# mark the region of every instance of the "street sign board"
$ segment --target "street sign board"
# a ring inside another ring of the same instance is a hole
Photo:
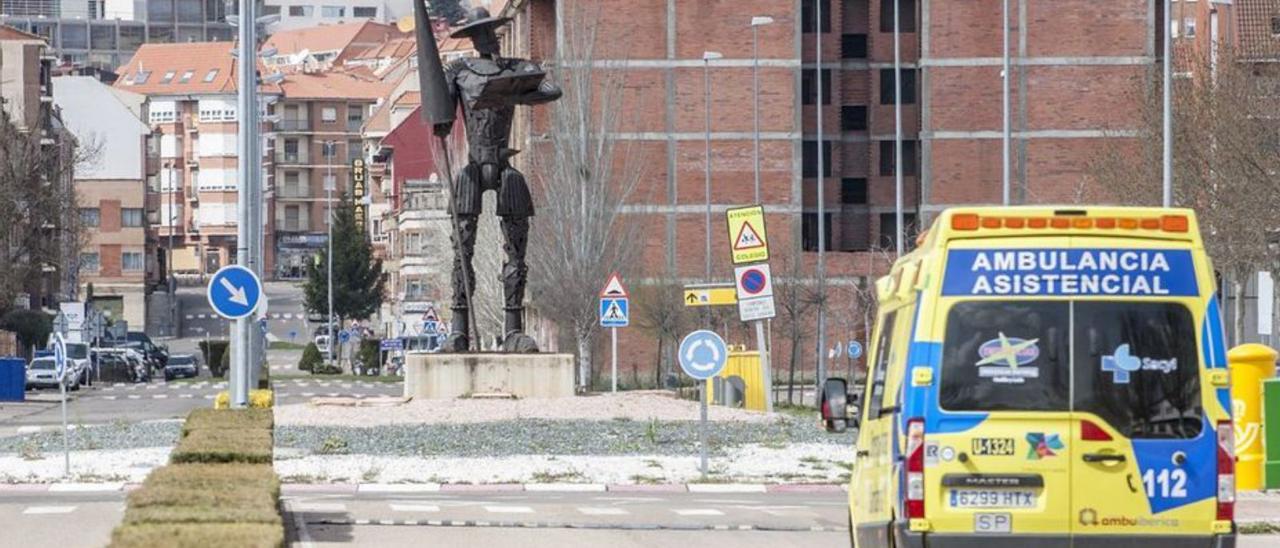
[[[775,306],[769,265],[767,263],[735,267],[736,294],[740,320],[745,322],[770,319],[776,316]]]
[[[338,340],[340,344],[346,344],[350,341],[351,337],[351,332],[345,329],[338,332]]]
[[[686,374],[698,380],[704,380],[715,376],[722,370],[727,360],[728,354],[727,346],[721,337],[714,332],[707,330],[697,330],[689,334],[682,340],[679,350],[679,359],[681,367]]]
[[[423,332],[431,334],[437,332],[439,321],[429,320],[424,322],[423,327]]]
[[[613,328],[616,327],[627,327],[629,324],[629,299],[624,298],[601,298],[599,301],[599,317],[601,327]]]
[[[848,344],[848,354],[849,358],[854,359],[861,357],[863,352],[863,348],[861,344],[857,341],[850,341]]]
[[[403,350],[404,346],[404,340],[397,338],[392,339],[385,339],[380,342],[380,349],[384,351],[394,351]]]
[[[53,344],[53,356],[55,363],[55,370],[57,378],[61,381],[64,379],[66,368],[66,350],[65,341],[61,334],[55,332]]]
[[[763,206],[758,205],[748,207],[728,209],[726,214],[732,262],[734,265],[767,261],[769,257],[768,242],[766,232]]]
[[[422,317],[425,322],[438,322],[439,320],[437,313],[434,307],[429,307]]]
[[[684,286],[683,302],[686,307],[732,305],[737,303],[736,291],[733,284],[710,286]]]
[[[261,282],[255,273],[249,269],[239,265],[228,265],[220,269],[211,277],[207,291],[207,298],[214,311],[221,316],[228,319],[234,319],[250,316],[260,303],[263,292]]]
[[[627,298],[629,295],[622,283],[618,272],[611,273],[604,287],[601,291],[599,296],[602,298]]]
[[[436,332],[441,335],[448,335],[448,327],[442,322],[438,322]]]

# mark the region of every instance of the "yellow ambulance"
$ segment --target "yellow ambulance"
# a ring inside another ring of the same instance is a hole
[[[865,389],[848,395],[845,380],[831,379],[823,386],[822,417],[829,431],[858,428],[855,463],[848,490],[851,540],[857,547],[1094,547],[1225,548],[1234,547],[1234,453],[1226,356],[1214,275],[1192,210],[1102,207],[974,208],[948,209],[877,285],[878,309]]]

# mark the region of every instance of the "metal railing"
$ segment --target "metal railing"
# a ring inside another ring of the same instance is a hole
[[[311,131],[311,123],[309,119],[283,119],[276,123],[276,127],[277,131]]]

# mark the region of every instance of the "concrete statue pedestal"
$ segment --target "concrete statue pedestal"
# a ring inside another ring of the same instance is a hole
[[[572,354],[509,354],[499,353],[453,354],[436,353],[432,354],[407,354],[405,366],[404,396],[408,398],[429,399],[450,399],[478,394],[508,394],[518,398],[546,398],[567,397],[575,395],[574,378],[574,363]]]

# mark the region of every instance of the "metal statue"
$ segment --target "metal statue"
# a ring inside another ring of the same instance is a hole
[[[441,142],[452,130],[457,104],[461,105],[467,136],[468,160],[452,180],[453,196],[449,207],[453,222],[452,319],[451,332],[444,344],[444,352],[469,352],[473,333],[471,299],[475,276],[472,262],[483,192],[491,190],[497,191],[497,212],[505,241],[503,248],[506,255],[501,274],[504,292],[504,330],[501,349],[507,352],[538,352],[537,342],[524,332],[523,315],[528,268],[525,260],[530,220],[535,211],[525,176],[509,164],[510,158],[519,152],[508,147],[515,105],[536,105],[560,99],[561,90],[547,80],[538,64],[530,60],[501,57],[496,30],[511,20],[506,17],[492,17],[485,8],[475,8],[452,36],[471,40],[480,57],[458,59],[441,68],[434,40],[425,24],[425,10],[419,0],[414,3],[419,20],[419,67],[425,114]],[[447,146],[445,152],[446,173],[450,171]]]

